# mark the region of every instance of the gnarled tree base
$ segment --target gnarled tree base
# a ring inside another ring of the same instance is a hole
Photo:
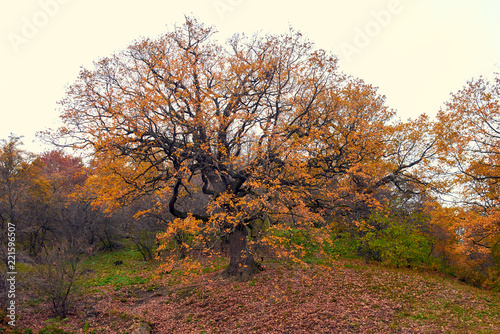
[[[229,265],[222,274],[222,278],[233,278],[237,281],[247,281],[251,279],[253,275],[259,272],[261,268],[259,264],[254,260],[252,255],[251,255],[248,247],[247,238],[248,231],[246,225],[239,223],[229,235],[230,257],[230,261]]]
[[[236,265],[230,265],[222,272],[221,276],[224,278],[234,278],[236,281],[243,282],[249,281],[254,275],[262,270],[261,265],[250,257],[245,260],[241,265],[242,266]]]

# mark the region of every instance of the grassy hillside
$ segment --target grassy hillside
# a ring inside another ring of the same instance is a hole
[[[129,249],[111,253],[100,254],[86,261],[84,274],[78,282],[69,316],[64,319],[52,319],[49,302],[38,298],[28,282],[22,282],[20,289],[24,291],[19,299],[18,333],[134,333],[141,326],[152,329],[151,333],[494,333],[500,332],[500,294],[478,289],[431,272],[391,268],[354,259],[337,260],[331,265],[312,264],[303,266],[270,260],[264,262],[264,270],[252,280],[246,283],[221,280],[216,273],[226,264],[222,259],[216,266],[200,268],[198,277],[191,277],[181,270],[162,275],[155,275],[155,265],[142,261],[139,252]],[[2,329],[0,333],[13,332]]]

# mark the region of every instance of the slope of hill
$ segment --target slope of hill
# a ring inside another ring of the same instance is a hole
[[[133,258],[129,252],[103,256],[89,264],[86,275],[80,283],[70,314],[67,319],[52,319],[45,301],[34,302],[26,292],[20,312],[19,328],[33,329],[22,333],[257,333],[500,333],[500,294],[475,288],[431,272],[389,268],[353,259],[336,261],[332,266],[310,265],[306,267],[269,261],[264,263],[265,270],[248,282],[237,282],[220,279],[217,271],[208,272],[196,277],[184,277],[181,272],[158,276],[154,276],[154,266]],[[123,259],[123,265],[112,265],[119,258]]]

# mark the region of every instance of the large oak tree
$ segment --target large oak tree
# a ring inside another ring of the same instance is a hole
[[[284,35],[247,37],[236,35],[223,45],[214,40],[214,29],[187,17],[185,24],[155,40],[143,39],[132,44],[126,50],[96,63],[93,70],[82,70],[78,80],[70,87],[62,104],[62,118],[66,125],[55,134],[60,138],[68,136],[76,147],[88,149],[93,155],[93,166],[97,175],[88,180],[98,190],[100,202],[110,206],[137,195],[150,194],[159,199],[158,206],[180,220],[215,226],[229,234],[230,263],[224,274],[244,279],[250,277],[257,269],[247,240],[248,226],[256,219],[272,214],[275,222],[301,224],[321,221],[323,213],[334,207],[348,209],[344,202],[356,191],[361,201],[368,202],[377,188],[391,185],[402,190],[409,182],[421,183],[412,169],[432,155],[433,140],[421,139],[424,120],[415,121],[416,128],[400,123],[388,124],[393,115],[375,89],[359,80],[348,77],[338,70],[336,56],[316,49],[296,31]],[[204,205],[201,210],[183,204],[183,198],[204,195],[197,200]]]

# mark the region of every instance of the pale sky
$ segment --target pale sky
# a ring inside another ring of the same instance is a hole
[[[0,0],[0,98],[1,104],[0,139],[7,139],[10,133],[24,136],[25,149],[37,153],[47,148],[40,145],[35,132],[59,125],[57,102],[63,98],[65,87],[75,81],[81,67],[92,68],[92,62],[119,51],[141,36],[154,37],[184,22],[184,15],[193,15],[206,24],[215,26],[219,32],[217,39],[223,41],[235,33],[242,32],[250,35],[259,31],[266,33],[284,33],[290,26],[300,31],[320,48],[338,54],[340,69],[346,73],[358,77],[379,88],[379,92],[387,97],[387,105],[396,110],[401,119],[414,118],[423,113],[433,116],[449,97],[449,93],[458,91],[468,80],[481,75],[491,78],[494,72],[500,70],[495,64],[500,64],[500,0],[332,0],[287,1],[275,0],[186,0],[182,1],[150,0],[133,1],[119,0]]]

